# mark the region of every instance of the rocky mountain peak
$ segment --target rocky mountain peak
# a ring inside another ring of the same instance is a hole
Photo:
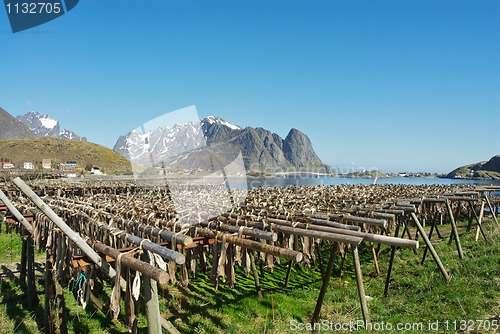
[[[43,114],[37,111],[33,111],[17,117],[17,119],[29,127],[32,132],[38,137],[50,137],[86,141],[86,138],[78,135],[74,132],[66,129],[61,130],[59,122],[53,118],[49,115]]]
[[[292,163],[292,165],[299,167],[306,167],[310,165],[321,165],[322,163],[320,159],[316,154],[312,146],[312,144],[308,136],[302,132],[292,127],[285,139],[283,143],[283,152],[286,159]]]
[[[319,169],[329,173],[330,168],[322,163],[314,151],[310,140],[305,134],[296,129],[291,129],[285,141],[278,135],[260,127],[256,128],[249,127],[243,128],[230,123],[219,117],[210,116],[198,122],[192,122],[171,127],[160,127],[147,133],[135,133],[138,131],[132,131],[118,139],[113,149],[137,164],[147,166],[155,165],[160,161],[172,168],[191,169],[204,169],[207,165],[207,158],[202,156],[205,148],[217,153],[223,161],[232,161],[236,152],[241,152],[246,171],[286,171],[292,169],[302,168]]]
[[[6,111],[0,107],[0,140],[7,139],[11,139],[32,138],[36,136],[27,126],[11,115]]]

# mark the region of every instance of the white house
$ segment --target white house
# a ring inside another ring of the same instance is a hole
[[[32,162],[24,162],[23,164],[23,168],[26,170],[33,170],[34,168],[34,166]]]

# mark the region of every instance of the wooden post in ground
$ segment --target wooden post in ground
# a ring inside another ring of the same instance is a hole
[[[212,246],[212,259],[211,276],[211,281],[217,291],[218,288],[218,281],[219,283],[217,270],[219,258],[219,251],[218,242],[217,238],[216,238]]]
[[[46,256],[45,271],[44,275],[45,283],[45,290],[44,323],[44,334],[51,334],[55,333],[54,315],[53,315],[51,302],[55,299],[54,287],[52,277],[52,260],[50,254],[50,250],[47,250]]]
[[[383,297],[387,297],[390,280],[395,254],[397,247],[395,246],[391,246],[391,252],[389,265],[385,285]],[[400,225],[399,222],[396,226],[396,228],[394,236],[397,237],[399,232]]]
[[[459,257],[461,260],[464,257],[462,249],[458,232],[454,217],[451,206],[449,200],[446,200],[446,205],[448,213],[450,217],[450,221],[452,226],[452,234],[455,240],[456,245]]]
[[[39,301],[37,294],[36,288],[34,258],[34,246],[32,236],[28,235],[26,239],[26,246],[27,250],[26,254],[27,260],[27,291],[28,307],[33,307],[38,305]]]
[[[373,242],[370,242],[370,245],[372,253],[374,260],[374,265],[378,276],[380,273],[380,269],[379,267],[377,253],[374,246]]]
[[[436,217],[433,217],[431,221],[431,226],[429,234],[428,239],[431,240],[435,226],[436,226]],[[423,265],[424,262],[428,251],[428,250],[427,246],[424,250],[423,256],[422,257],[421,264]]]
[[[317,254],[319,265],[319,267],[321,275],[322,277],[324,274],[324,270],[322,261],[321,250],[321,239],[319,244],[318,242],[316,249],[317,253]]]
[[[432,256],[439,268],[444,278],[448,281],[450,280],[450,276],[449,276],[440,259],[438,255],[427,236],[417,217],[415,213],[411,213],[411,216],[416,225],[420,232],[424,241]]]
[[[20,273],[20,280],[21,284],[25,284],[26,283],[27,263],[27,240],[28,236],[22,236],[22,247],[21,254]]]
[[[489,198],[485,192],[483,195],[487,203],[494,220],[498,227],[500,228],[500,225],[497,219],[496,215],[495,210],[492,205],[489,199]]]
[[[253,273],[254,277],[255,285],[257,293],[259,299],[262,299],[263,297],[261,289],[261,287],[258,272],[256,267],[255,258],[252,251],[249,251],[249,255],[251,263],[251,269]],[[292,260],[291,263],[293,263]]]
[[[53,270],[52,273],[53,285],[54,283],[56,301],[58,318],[59,322],[59,329],[58,333],[63,334],[68,334],[67,324],[66,309],[63,289],[59,281],[59,274],[57,270]]]
[[[157,282],[151,278],[145,277],[143,278],[144,282],[144,295],[146,310],[146,314],[148,321],[148,334],[161,334],[162,331],[158,298]],[[143,256],[143,261],[149,264],[151,260],[150,256],[149,251],[145,251],[142,256]]]
[[[367,304],[366,297],[361,269],[358,250],[357,245],[351,245],[352,249],[356,276],[358,292],[360,300],[361,308],[365,326],[365,328],[368,328],[370,323],[370,318],[368,309]]]
[[[479,237],[479,234],[482,229],[482,222],[484,218],[484,214],[485,202],[486,201],[482,200],[481,203],[480,211],[478,221],[478,226],[476,232],[475,240],[477,241]]]
[[[329,260],[323,280],[319,296],[318,297],[315,309],[312,317],[311,322],[314,323],[318,322],[319,316],[326,292],[328,287],[332,272],[334,262],[336,255],[339,250],[339,245],[336,241],[332,246]]]
[[[473,205],[473,202],[471,201],[468,202],[470,207],[471,215],[467,229],[469,232],[472,227],[473,218],[475,218],[478,223],[477,229],[476,232],[475,241],[478,241],[480,231],[485,241],[488,241],[487,237],[483,229],[482,224],[483,215],[484,211],[484,207],[485,203],[483,199],[481,202],[480,211],[480,215],[478,216]]]
[[[284,283],[285,288],[289,288],[288,287],[290,276],[294,263],[291,259],[287,270],[287,271],[285,279],[285,285]]]

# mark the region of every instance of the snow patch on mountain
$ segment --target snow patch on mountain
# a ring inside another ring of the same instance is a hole
[[[54,119],[47,115],[41,115],[43,116],[39,118],[41,125],[47,129],[52,129],[58,125],[58,121]]]
[[[218,124],[226,126],[231,129],[234,130],[239,130],[242,128],[238,126],[230,123],[218,117],[214,116],[208,116],[208,117],[204,119],[210,124]]]

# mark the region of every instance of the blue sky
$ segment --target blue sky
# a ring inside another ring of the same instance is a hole
[[[376,168],[388,171],[419,171],[446,172],[460,165],[486,160],[500,152],[499,128],[500,122],[500,2],[476,0],[317,1],[313,0],[226,1],[110,0],[81,0],[77,7],[62,17],[36,28],[12,34],[4,8],[0,8],[0,58],[2,62],[0,90],[0,106],[16,116],[34,110],[49,114],[60,121],[61,125],[87,137],[90,141],[112,147],[119,136],[162,114],[195,104],[200,116],[216,115],[241,126],[261,126],[285,137],[292,127],[308,134],[316,151],[324,162],[334,166]]]

